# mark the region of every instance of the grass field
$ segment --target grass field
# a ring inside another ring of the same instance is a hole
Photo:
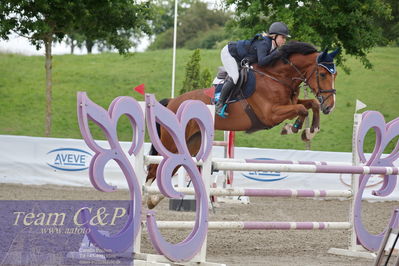
[[[147,93],[155,93],[158,100],[170,96],[172,55],[172,50],[164,50],[135,54],[131,56],[123,56],[108,53],[96,55],[61,55],[53,56],[53,124],[51,137],[72,138],[81,138],[76,117],[76,91],[86,91],[91,99],[106,108],[115,97],[123,95],[132,96],[141,101],[143,97],[131,89],[144,82]],[[356,98],[369,105],[366,110],[379,110],[385,117],[387,122],[399,116],[399,83],[396,79],[399,75],[399,48],[377,48],[368,56],[374,65],[374,70],[367,70],[362,67],[360,62],[352,58],[348,58],[348,64],[352,70],[350,76],[340,71],[336,81],[337,103],[335,111],[328,116],[322,115],[321,131],[311,143],[312,150],[339,151],[351,151],[353,118]],[[45,73],[43,56],[26,56],[11,54],[0,54],[0,134],[36,136],[44,136],[45,106]],[[238,133],[236,146],[276,148],[287,149],[306,149],[299,135],[280,136],[281,124],[271,130],[250,134]],[[186,50],[177,50],[176,95],[182,86],[185,66],[192,51]],[[219,51],[214,50],[201,50],[201,66],[215,73],[220,63]],[[118,130],[120,140],[130,140],[132,133],[126,119],[122,117]],[[368,151],[372,151],[373,133],[369,133],[367,139]],[[98,128],[92,127],[96,138],[104,138]]]

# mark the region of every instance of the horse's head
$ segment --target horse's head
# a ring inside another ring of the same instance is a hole
[[[334,87],[334,82],[337,74],[336,67],[333,61],[334,57],[338,54],[339,50],[329,53],[325,50],[317,56],[313,69],[311,73],[308,77],[306,82],[310,87],[318,100],[320,104],[321,109],[324,114],[328,114],[334,110],[335,104],[335,95],[336,91]]]
[[[317,50],[313,45],[303,42],[292,41],[279,47],[271,56],[268,66],[261,68],[257,72],[268,78],[280,83],[294,92],[293,95],[297,94],[299,90],[299,85],[303,82],[309,86],[320,103],[320,107],[324,114],[328,114],[335,108],[335,95],[334,82],[337,74],[335,65],[333,61],[339,50],[329,53],[325,50],[319,54]],[[283,79],[289,78],[293,81],[297,81],[294,88]],[[272,77],[265,72],[273,73]],[[276,64],[281,61],[283,64]]]

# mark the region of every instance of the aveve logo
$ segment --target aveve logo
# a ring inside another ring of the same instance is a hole
[[[288,177],[287,175],[283,175],[279,172],[263,171],[251,171],[249,172],[245,172],[241,174],[244,177],[251,180],[262,182],[272,182],[282,180]],[[266,160],[275,160],[271,158],[254,158],[253,160],[265,161]]]
[[[58,148],[60,149],[55,149],[48,152],[47,155],[48,159],[47,160],[47,164],[51,167],[57,170],[70,171],[82,171],[88,169],[92,156],[90,153],[80,149],[72,148]]]

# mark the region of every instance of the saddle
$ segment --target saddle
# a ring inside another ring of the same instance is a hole
[[[227,99],[226,104],[232,103],[247,99],[255,92],[256,84],[256,80],[254,72],[249,67],[244,67],[239,70],[239,79],[236,86],[232,89],[228,98]],[[272,128],[262,123],[256,115],[247,101],[242,101],[243,106],[244,110],[250,119],[253,126],[245,132],[248,133],[252,133],[259,130],[268,129]],[[224,83],[229,77],[224,67],[219,67],[217,75],[213,82],[214,92],[214,97],[212,101],[215,103],[219,101],[220,94]]]
[[[249,98],[255,91],[256,79],[253,71],[248,68],[241,68],[239,72],[240,73],[238,81],[235,87],[231,91],[229,96],[226,102],[228,104]],[[212,84],[215,88],[214,103],[218,102],[220,95],[222,89],[225,82],[229,77],[224,67],[220,66],[218,70],[218,73]]]

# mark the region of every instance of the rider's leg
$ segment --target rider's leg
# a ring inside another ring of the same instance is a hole
[[[221,60],[230,78],[224,83],[221,93],[220,98],[215,107],[215,113],[220,114],[224,105],[224,103],[227,99],[228,95],[229,95],[231,90],[237,82],[239,77],[238,66],[236,61],[234,57],[232,57],[228,50],[228,46],[227,45],[222,49],[221,54]]]
[[[221,91],[219,99],[215,106],[215,113],[221,115],[223,115],[223,110],[222,110],[226,100],[227,100],[228,97],[232,88],[234,88],[235,85],[232,79],[229,77],[225,82]]]

